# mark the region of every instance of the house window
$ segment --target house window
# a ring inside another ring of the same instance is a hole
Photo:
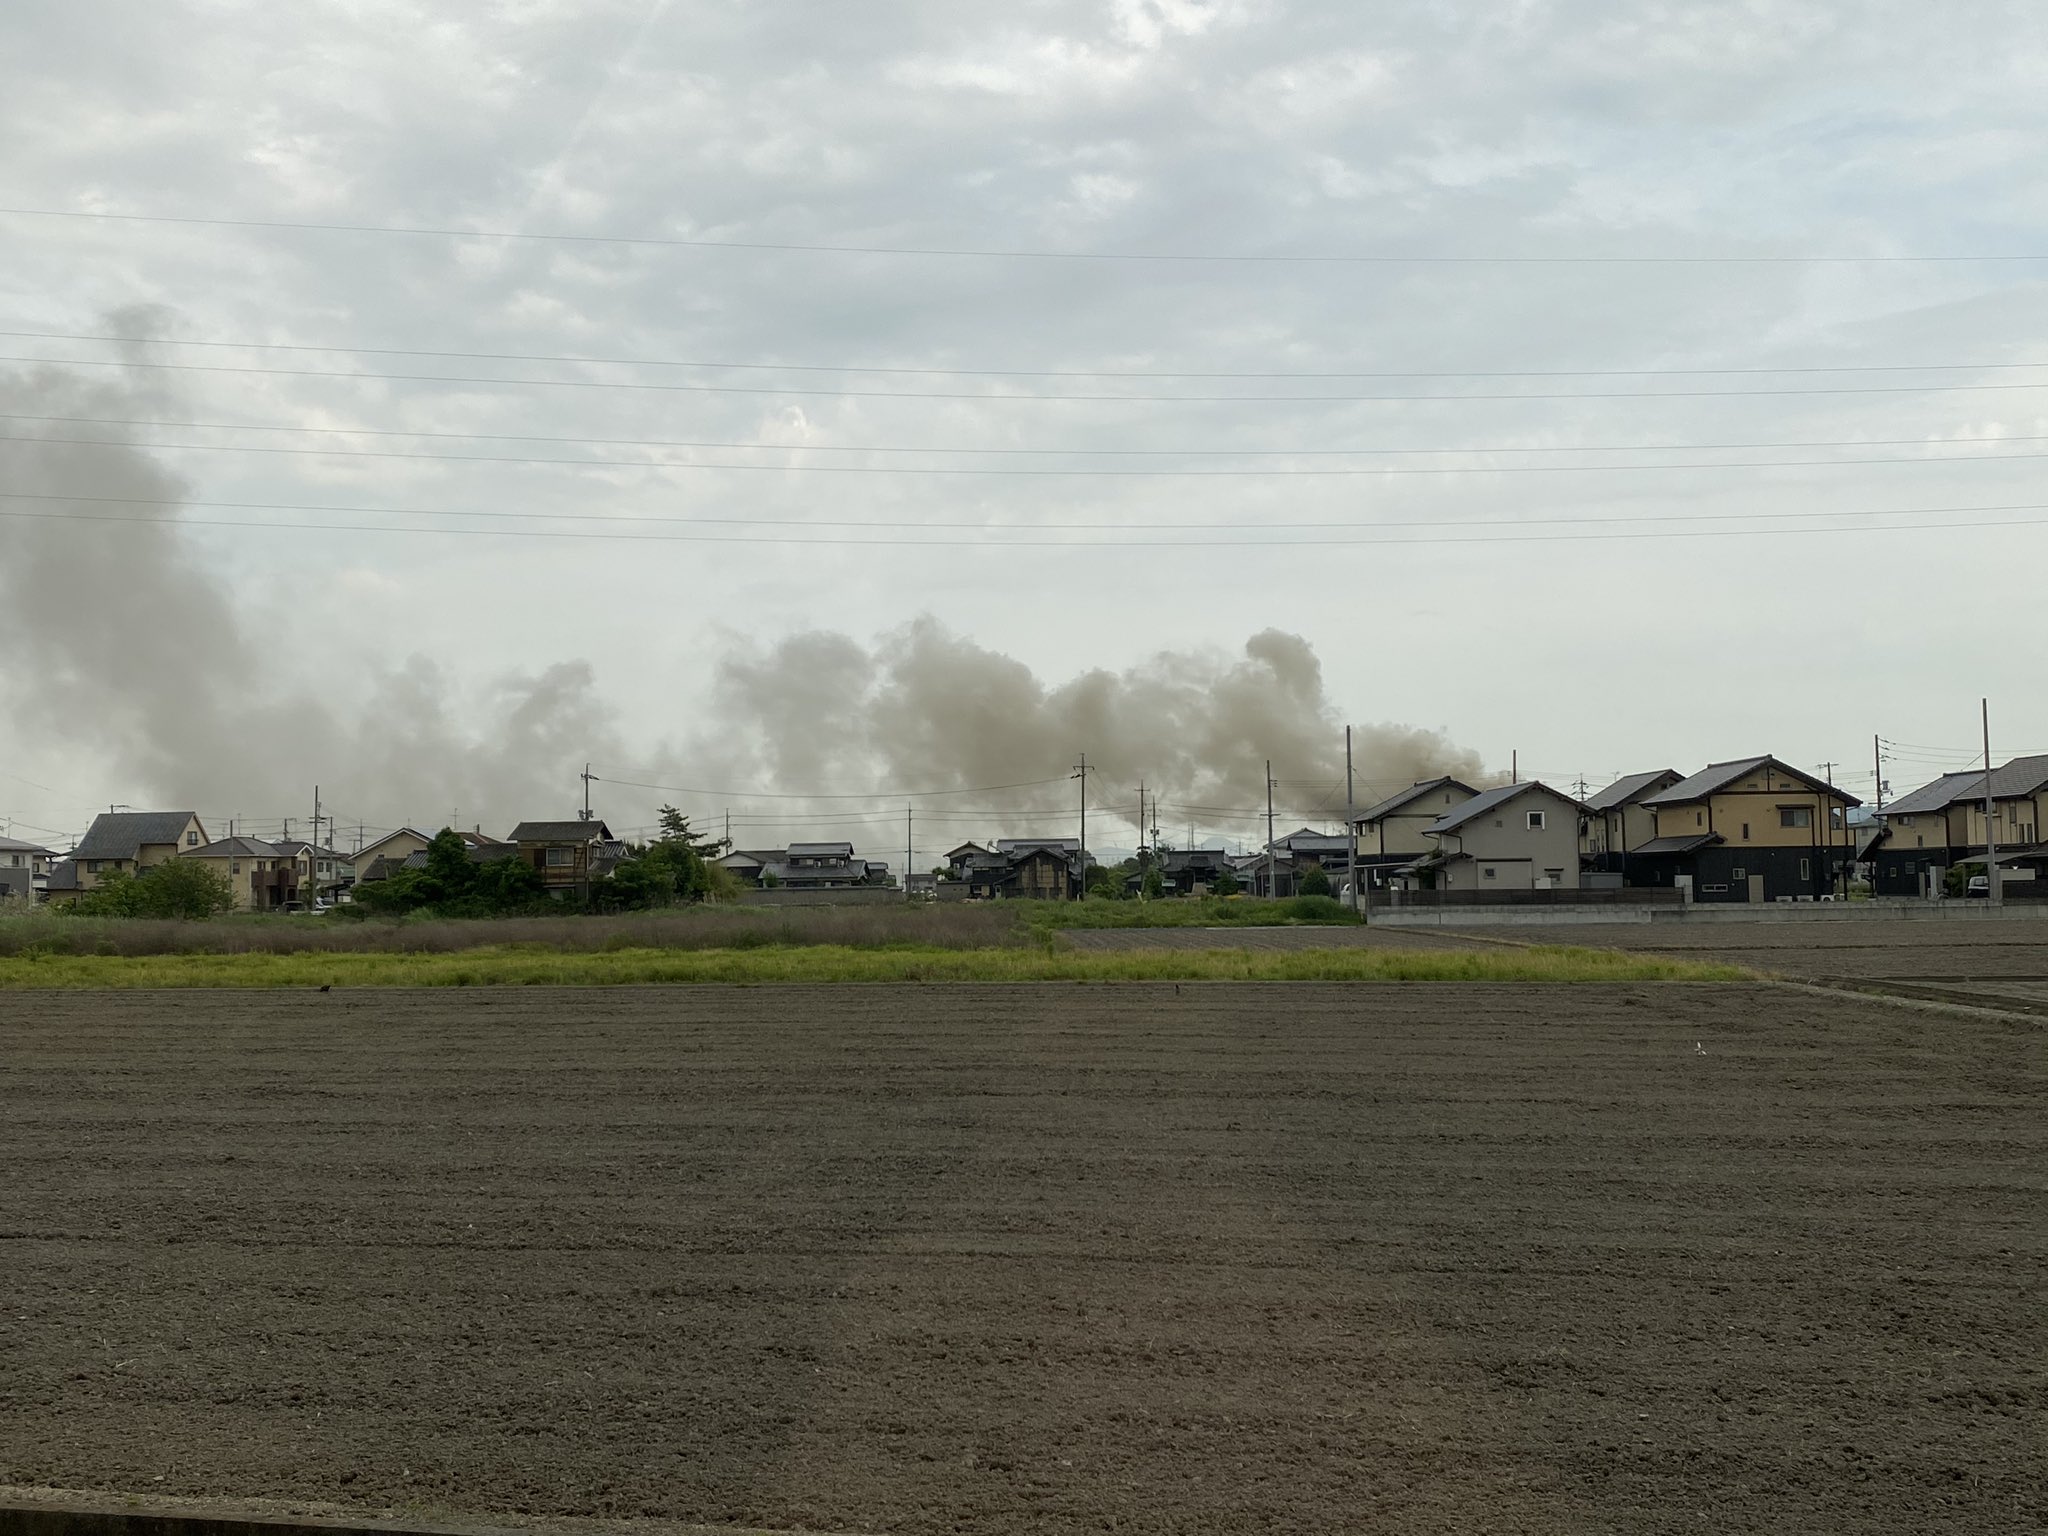
[[[242,872],[240,860],[231,861],[232,865],[231,872],[237,876]]]
[[[1910,827],[1914,824],[1914,820],[1912,816],[1909,815],[1898,818],[1901,825]]]
[[[545,860],[548,867],[568,867],[572,862],[572,850],[565,847],[550,847],[545,850]]]
[[[1750,824],[1745,822],[1741,824],[1741,839],[1747,841],[1750,837]]]
[[[1491,880],[1496,878],[1496,869],[1491,866],[1485,866],[1482,871],[1483,878]]]
[[[195,847],[199,845],[199,836],[196,831],[188,830],[185,836],[185,846],[190,847]]]
[[[1733,880],[1738,881],[1744,881],[1747,877],[1745,868],[1737,867],[1731,870]]]
[[[1924,847],[1924,836],[1916,834],[1916,847]]]
[[[1527,813],[1527,830],[1540,831],[1545,830],[1546,822],[1546,812],[1539,810],[1532,810]]]
[[[1813,812],[1811,807],[1797,806],[1779,807],[1780,822],[1781,828],[1810,828],[1813,823]]]
[[[1696,811],[1696,827],[1704,827],[1704,811]]]
[[[11,867],[18,868],[22,866],[22,856],[18,854],[11,855]]]
[[[1811,860],[1802,858],[1800,861],[1800,877],[1802,881],[1807,880],[1811,878]]]

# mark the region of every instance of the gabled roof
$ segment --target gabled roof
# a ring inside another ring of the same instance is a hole
[[[77,858],[136,860],[143,845],[178,845],[188,827],[195,819],[195,813],[188,811],[168,812],[111,812],[98,815],[71,856]]]
[[[15,853],[29,853],[54,857],[53,851],[39,845],[6,837],[0,837],[0,852]]]
[[[75,859],[65,859],[53,865],[47,881],[46,890],[52,892],[82,890],[79,878],[78,864]]]
[[[950,861],[968,855],[989,853],[990,849],[975,842],[969,841],[954,849],[948,851],[943,857]]]
[[[226,838],[195,848],[183,851],[183,856],[219,858],[277,858],[287,856],[284,849],[266,841],[240,835]]]
[[[367,856],[372,861],[379,856],[376,851],[394,840],[403,836],[410,836],[425,842],[431,842],[431,835],[412,826],[405,826],[394,830],[364,845],[353,857],[360,858]]]
[[[1830,791],[1827,784],[1769,754],[1713,764],[1672,786],[1638,802],[1647,807],[1688,804],[1701,800],[1744,777],[1763,769],[1797,780],[1814,791],[1830,793],[1846,805],[1861,805],[1860,800],[1839,787]]]
[[[791,843],[785,851],[788,858],[819,858],[852,859],[854,850],[851,842],[815,842],[811,843]]]
[[[563,821],[524,821],[513,828],[510,839],[513,843],[585,843],[595,840],[612,841],[612,833],[601,819]]]
[[[1708,846],[1722,843],[1724,839],[1720,834],[1711,832],[1696,833],[1655,838],[1630,851],[1630,857],[1643,856],[1680,855],[1691,853]]]
[[[1683,776],[1673,769],[1668,768],[1624,776],[1589,798],[1586,803],[1591,810],[1601,811],[1618,808],[1630,804],[1682,781]]]
[[[1052,838],[1014,838],[998,839],[995,845],[995,851],[1002,853],[1022,852],[1041,848],[1071,853],[1079,851],[1079,840],[1075,838],[1056,837]]]
[[[1981,800],[1985,791],[1985,775],[1982,768],[1946,774],[1885,807],[1883,815],[1930,813],[1963,801]],[[1994,799],[2027,797],[2048,786],[2048,754],[2013,759],[1993,770],[1990,789]]]
[[[1462,791],[1468,796],[1478,793],[1472,787],[1450,776],[1441,776],[1425,781],[1419,781],[1374,805],[1356,813],[1355,823],[1364,823],[1377,821],[1434,791],[1446,787]]]
[[[1469,821],[1494,810],[1528,793],[1541,792],[1578,810],[1587,809],[1583,804],[1539,781],[1531,780],[1500,786],[1480,793],[1445,813],[1424,830],[1425,835],[1436,835],[1454,830]]]

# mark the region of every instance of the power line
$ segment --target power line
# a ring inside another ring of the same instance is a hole
[[[1067,478],[1325,478],[1532,474],[1635,473],[1736,469],[1980,463],[2048,459],[2044,452],[1944,454],[1825,459],[1574,465],[1296,467],[1219,469],[1094,467],[1054,468],[699,462],[643,459],[553,458],[532,456],[293,446],[115,440],[0,433],[0,441],[288,456],[321,456],[461,463],[540,465],[600,469],[640,468],[681,471],[958,477]],[[781,451],[799,453],[807,450],[794,446]]]
[[[1148,262],[1213,264],[1558,266],[1563,265],[1779,265],[2024,263],[2048,260],[2048,256],[2026,253],[1732,255],[1695,253],[1679,255],[1514,255],[1429,253],[1307,253],[1101,252],[1023,248],[983,248],[721,239],[640,235],[560,233],[432,226],[384,225],[36,208],[0,208],[4,216],[302,232],[368,234],[666,248],[844,255],[1097,262]]]
[[[0,509],[0,516],[39,520],[227,528],[292,532],[343,532],[462,537],[671,543],[956,548],[964,549],[1015,548],[1027,549],[1199,547],[1273,549],[1317,547],[1401,546],[1777,536],[1816,534],[1838,537],[1844,532],[1866,533],[2045,526],[2048,518],[1897,524],[1886,526],[1675,530],[1671,531],[1533,535],[1493,534],[1475,538],[1345,539],[1306,538],[1283,541],[1183,539],[1014,540],[980,537],[960,540],[811,538],[730,535],[595,533],[574,530],[490,529],[182,518],[140,518],[88,513],[45,513]]]
[[[1097,520],[1004,525],[953,520],[792,518],[692,516],[652,513],[478,511],[427,507],[396,507],[94,495],[0,490],[0,499],[107,505],[169,506],[354,515],[680,526],[924,530],[965,533],[1104,530],[1123,531],[1268,533],[1323,530],[1370,531],[1395,529],[1482,528],[1573,525],[1651,525],[1685,522],[1784,521],[2013,512],[2048,510],[2048,503],[1878,509],[1682,512],[1663,517],[1563,515],[1427,519],[1216,522]],[[1060,540],[1010,541],[1014,547],[1059,547]],[[514,532],[519,530],[444,530],[452,532]],[[280,523],[237,526],[293,526]]]
[[[249,423],[166,421],[147,418],[106,418],[0,412],[0,420],[53,422],[77,425],[144,426],[185,430],[259,431],[448,440],[539,443],[593,447],[635,447],[821,453],[890,453],[960,456],[1171,457],[1288,457],[1747,451],[1999,444],[2048,441],[2048,434],[2017,434],[1967,439],[1930,437],[1762,442],[1523,445],[1502,444],[1438,447],[1263,448],[1073,448],[963,447],[606,438]]]
[[[993,785],[922,790],[891,789],[864,793],[817,792],[774,792],[703,788],[660,784],[613,777],[601,777],[599,781],[623,786],[674,793],[719,797],[729,799],[823,800],[852,799],[867,800],[917,798],[961,794],[998,792],[1012,789],[1035,788],[1064,782],[1064,775],[1058,777]]]
[[[501,388],[533,387],[670,393],[920,400],[961,400],[1008,404],[1053,403],[1196,403],[1278,404],[1301,403],[1444,403],[1579,400],[1653,400],[1703,398],[1770,398],[1795,396],[2006,392],[2048,388],[2048,380],[2010,383],[1797,386],[1760,389],[1701,389],[1645,391],[1572,391],[1440,394],[1239,394],[1013,393],[836,389],[806,385],[780,386],[502,377],[289,368],[116,359],[43,358],[0,353],[0,361],[56,367],[90,367],[386,382],[413,382]]]
[[[552,363],[569,365],[715,369],[741,371],[850,373],[898,376],[1251,380],[1255,379],[1554,378],[1593,377],[1747,376],[1793,374],[2004,371],[2048,368],[2048,362],[2017,361],[1919,364],[1812,364],[1773,366],[1549,369],[1264,370],[1238,371],[986,368],[769,362],[380,347],[343,343],[288,343],[0,329],[3,338],[270,351],[344,353],[374,356]]]

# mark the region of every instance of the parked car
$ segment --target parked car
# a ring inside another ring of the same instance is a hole
[[[1978,898],[1989,899],[1989,878],[1986,874],[1969,877],[1966,889],[1966,897],[1971,898]]]

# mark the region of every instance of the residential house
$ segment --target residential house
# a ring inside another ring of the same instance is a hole
[[[206,862],[227,880],[233,892],[236,910],[268,912],[299,904],[302,899],[296,858],[270,841],[236,835],[180,851],[180,857]]]
[[[1433,845],[1432,852],[1401,867],[1401,876],[1418,878],[1432,889],[1457,892],[1489,892],[1515,890],[1574,890],[1580,887],[1580,827],[1589,809],[1579,801],[1538,781],[1520,781],[1478,793],[1448,809],[1424,830]]]
[[[351,859],[354,883],[371,883],[386,878],[403,866],[410,854],[424,852],[431,842],[431,835],[409,826],[400,828],[357,850]]]
[[[7,837],[0,837],[0,898],[32,902],[42,898],[56,856],[53,851],[36,844]]]
[[[1986,773],[1981,769],[1947,774],[1893,802],[1879,813],[1884,829],[1869,853],[1874,893],[1881,895],[1939,895],[1949,867],[1974,859],[1981,867],[1986,847],[1985,823]],[[2048,754],[2011,759],[1991,772],[1992,829],[2005,878],[2037,878],[2048,856]]]
[[[841,889],[894,884],[888,863],[858,857],[851,842],[794,843],[783,849],[733,850],[711,861],[749,886],[806,890]]]
[[[1846,812],[1861,801],[1771,756],[1756,756],[1714,764],[1638,802],[1652,814],[1651,839],[1630,849],[1625,862],[1629,885],[1685,887],[1696,901],[1737,902],[1817,899],[1844,889],[1855,864],[1854,836]]]
[[[1081,896],[1083,871],[1088,863],[1077,838],[1039,838],[1035,839],[998,839],[990,849],[969,842],[947,854],[949,878],[967,884],[969,898],[982,899],[1011,898],[1067,900]]]
[[[1322,834],[1303,827],[1274,840],[1271,846],[1272,858],[1262,856],[1249,868],[1251,893],[1260,896],[1289,897],[1299,893],[1302,879],[1311,870],[1321,869],[1330,879],[1333,893],[1346,880],[1353,849],[1352,839],[1342,834]]]
[[[1179,896],[1196,896],[1206,894],[1220,876],[1226,873],[1237,878],[1232,857],[1223,849],[1169,849],[1160,854],[1158,866],[1167,890]]]
[[[586,891],[590,883],[604,874],[599,866],[615,862],[610,845],[617,841],[601,818],[577,819],[564,821],[527,821],[513,828],[509,840],[518,846],[519,856],[534,867],[551,896],[564,897]]]
[[[133,875],[210,841],[197,814],[189,811],[155,812],[114,811],[98,815],[66,861],[74,866],[59,883],[54,867],[47,895],[51,902],[67,902],[97,887],[105,876],[117,872]]]
[[[1384,885],[1392,871],[1436,849],[1426,829],[1456,806],[1480,792],[1452,776],[1440,776],[1416,783],[1356,813],[1352,821],[1362,882],[1369,887]]]
[[[300,899],[309,905],[316,901],[333,903],[354,883],[354,864],[348,857],[334,850],[300,840],[284,839],[271,841],[281,856],[292,860]]]
[[[1582,869],[1613,875],[1624,875],[1628,852],[1652,839],[1654,814],[1644,803],[1648,798],[1674,786],[1685,776],[1670,768],[1626,775],[1590,797],[1586,803],[1589,810],[1580,847]]]

